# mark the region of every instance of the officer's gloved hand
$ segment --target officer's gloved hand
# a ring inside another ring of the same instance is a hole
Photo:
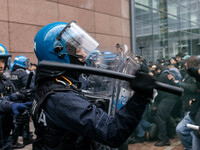
[[[28,101],[30,98],[33,92],[33,90],[31,89],[26,89],[25,87],[23,88],[17,92],[16,91],[17,97],[19,100],[24,100]]]
[[[19,115],[19,114],[24,112],[25,110],[26,109],[32,105],[32,102],[28,102],[26,103],[14,103],[11,105],[11,109],[12,109],[14,115]]]
[[[154,98],[153,97],[153,90],[155,87],[155,80],[156,82],[155,78],[149,75],[139,71],[137,71],[135,75],[135,78],[131,81],[130,82],[130,87],[136,92],[134,93],[140,94],[140,95],[150,99]]]

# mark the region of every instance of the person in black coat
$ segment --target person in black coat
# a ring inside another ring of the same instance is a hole
[[[21,103],[23,104],[16,103],[19,99],[22,100],[27,96],[27,90],[23,90],[16,92],[14,86],[10,80],[4,76],[5,70],[9,73],[9,63],[8,61],[10,56],[12,55],[9,55],[6,48],[1,44],[0,45],[0,149],[6,149],[11,150],[12,148],[12,142],[11,131],[13,128],[13,113],[16,115],[23,112],[25,108],[29,108],[27,107],[32,103],[25,104]],[[21,144],[21,148],[23,147]]]
[[[18,136],[22,135],[23,139],[23,144],[24,146],[32,143],[33,141],[32,137],[31,136],[29,124],[30,120],[30,110],[26,110],[26,113],[22,114],[24,115],[18,114],[20,115],[14,115],[14,125],[15,127],[13,135],[13,148],[19,148],[18,140]],[[20,55],[19,55],[15,57],[14,61],[14,65],[12,69],[11,76],[11,80],[13,83],[16,89],[16,91],[18,91],[22,89],[26,89],[27,84],[28,80],[29,74],[27,74],[26,69],[28,69],[29,65],[29,60],[26,56]],[[29,99],[31,99],[27,97],[27,101]],[[28,88],[30,88],[29,86]],[[21,102],[20,100],[19,102]]]
[[[200,90],[199,92],[200,86],[200,69],[197,67],[190,67],[187,71],[187,72],[190,76],[195,78],[197,82],[196,82],[198,89],[198,95],[195,99],[191,99],[189,102],[189,106],[193,106],[191,110],[181,121],[176,128],[176,131],[179,138],[185,149],[199,150],[200,148],[200,132],[187,127],[186,125],[189,124],[200,126]]]
[[[158,104],[157,109],[156,115],[155,120],[156,118],[156,124],[158,128],[158,137],[159,141],[155,143],[155,146],[165,146],[170,145],[169,134],[167,130],[167,125],[171,123],[171,112],[175,104],[179,99],[180,98],[176,95],[161,91],[158,90],[158,94],[154,102]],[[160,82],[167,84],[172,85],[171,81],[168,79],[168,75],[173,74],[174,74],[174,72],[170,70],[164,70],[159,76],[157,80]],[[175,125],[174,128],[174,133],[175,131]]]

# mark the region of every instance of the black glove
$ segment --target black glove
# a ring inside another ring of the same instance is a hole
[[[11,109],[12,109],[14,115],[19,115],[19,114],[24,112],[25,110],[26,109],[32,105],[32,102],[28,102],[26,103],[14,103],[11,105]]]
[[[200,82],[200,75],[198,73],[199,68],[197,67],[190,67],[187,71],[188,74],[193,77],[199,82]]]
[[[31,94],[32,96],[33,90],[31,89],[26,89],[25,87],[23,88],[17,92],[16,92],[18,100],[23,100],[27,101],[30,100]]]
[[[135,92],[136,93],[140,94],[142,96],[146,96],[144,97],[148,98],[152,99],[153,97],[153,90],[155,87],[155,80],[156,82],[155,78],[147,74],[143,73],[139,71],[137,71],[135,75],[136,77],[131,81],[130,82],[130,86]]]
[[[28,109],[25,109],[24,112],[18,115],[16,115],[14,116],[16,124],[24,124],[24,123],[29,121],[30,117],[30,115]]]

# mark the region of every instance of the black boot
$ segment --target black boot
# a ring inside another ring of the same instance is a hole
[[[159,141],[157,142],[156,142],[154,146],[169,146],[170,144],[170,142],[168,141]]]
[[[157,127],[154,123],[154,126],[153,124],[147,132],[146,130],[145,136],[147,140],[151,140],[155,139],[155,138],[157,131]]]

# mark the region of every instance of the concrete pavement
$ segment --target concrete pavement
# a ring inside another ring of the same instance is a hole
[[[130,144],[128,150],[183,150],[182,144],[181,143],[177,137],[174,137],[176,138],[170,140],[171,145],[169,146],[158,147],[154,146],[155,142],[156,141],[152,142],[148,142],[140,143]],[[17,149],[20,150],[32,150],[32,144],[28,145],[25,148],[21,149]],[[34,132],[34,128],[32,122],[30,124],[30,129],[33,133]],[[19,142],[22,143],[22,139],[23,138],[19,137]],[[35,139],[35,136],[34,137]]]

